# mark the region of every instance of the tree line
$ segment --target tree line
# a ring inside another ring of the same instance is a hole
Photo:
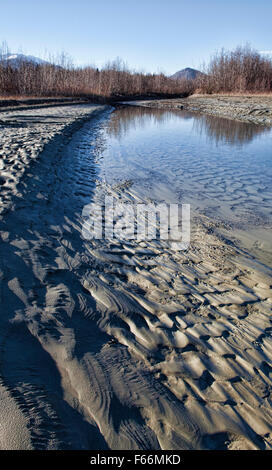
[[[92,66],[76,67],[63,55],[57,60],[39,64],[25,60],[20,60],[12,66],[7,58],[7,47],[0,49],[0,96],[70,96],[74,97],[85,96],[101,99],[120,97],[155,95],[187,95],[193,92],[193,84],[187,80],[173,80],[162,73],[154,74],[130,71],[120,58],[108,63],[100,69]]]
[[[240,46],[231,51],[222,50],[214,55],[211,59],[208,65],[204,69],[205,74],[199,75],[195,84],[195,89],[203,93],[270,93],[272,90],[272,56],[266,56],[255,50],[248,45],[244,46]]]
[[[33,96],[40,97],[63,96],[80,97],[85,96],[99,100],[138,96],[187,96],[195,92],[206,93],[268,93],[272,91],[272,62],[271,57],[265,56],[248,46],[238,47],[232,51],[223,50],[213,56],[208,65],[203,67],[203,72],[195,80],[179,79],[175,80],[162,73],[153,74],[134,71],[129,70],[121,59],[110,62],[100,69],[93,66],[75,67],[63,53],[58,59],[40,63],[31,62],[26,60],[20,60],[14,66],[7,58],[8,47],[4,44],[0,50],[0,96]]]

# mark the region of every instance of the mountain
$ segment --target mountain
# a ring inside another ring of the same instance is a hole
[[[183,79],[192,80],[196,79],[199,75],[203,75],[203,73],[195,69],[188,67],[179,71],[178,71],[169,78],[178,79]]]
[[[18,67],[21,63],[25,62],[35,64],[35,65],[48,64],[49,62],[34,56],[21,54],[15,54],[9,53],[1,56],[0,57],[0,61],[5,63],[13,67]]]

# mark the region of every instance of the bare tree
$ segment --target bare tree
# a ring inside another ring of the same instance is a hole
[[[257,51],[247,45],[242,47],[240,46],[232,51],[226,51],[223,49],[212,57],[210,62],[205,71],[206,75],[200,75],[197,80],[197,86],[202,92],[209,93],[234,92],[243,93],[247,92],[256,93],[272,92],[272,60],[268,57],[264,57]]]

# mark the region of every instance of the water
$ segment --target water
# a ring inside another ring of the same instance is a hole
[[[125,107],[116,110],[104,127],[103,134],[104,147],[100,153],[99,162],[99,178],[108,185],[115,187],[126,185],[139,197],[156,202],[175,202],[191,204],[191,215],[204,214],[214,220],[218,220],[231,229],[240,242],[252,250],[270,251],[270,236],[272,204],[272,129],[260,126],[221,118],[182,111],[160,110],[136,107]]]
[[[244,224],[243,233],[264,227],[264,234],[269,234],[271,192],[270,131],[263,128],[195,115],[131,108],[124,108],[112,113],[106,112],[86,122],[68,141],[55,139],[40,155],[39,164],[30,166],[20,185],[14,208],[6,213],[1,225],[0,263],[1,281],[1,378],[0,389],[7,411],[3,424],[6,440],[17,448],[26,447],[38,449],[143,449],[232,448],[259,449],[270,448],[271,412],[267,398],[271,358],[271,288],[270,273],[251,260],[233,259],[234,250],[220,242],[210,229],[212,224],[201,225],[194,248],[183,252],[170,249],[161,241],[83,240],[80,223],[82,207],[108,188],[122,197],[192,203],[193,216],[205,211],[211,219],[227,221],[237,234],[239,225]],[[8,411],[21,408],[10,424]]]

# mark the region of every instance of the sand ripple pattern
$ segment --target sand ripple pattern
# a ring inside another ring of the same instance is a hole
[[[272,449],[271,367],[272,341],[271,304],[272,300],[271,271],[219,237],[208,217],[203,216],[194,221],[192,246],[185,252],[173,252],[165,242],[155,241],[140,242],[117,240],[88,242],[81,237],[81,209],[92,193],[93,200],[101,196],[101,189],[95,188],[96,172],[95,162],[101,145],[99,138],[102,114],[96,119],[92,119],[76,132],[68,145],[65,140],[53,163],[50,157],[53,146],[39,154],[39,165],[27,172],[17,190],[23,198],[11,199],[14,210],[8,211],[1,221],[1,283],[0,392],[15,420],[10,422],[8,412],[1,409],[0,448],[76,449]],[[124,185],[117,188],[101,188],[125,200],[131,200],[135,195]]]

